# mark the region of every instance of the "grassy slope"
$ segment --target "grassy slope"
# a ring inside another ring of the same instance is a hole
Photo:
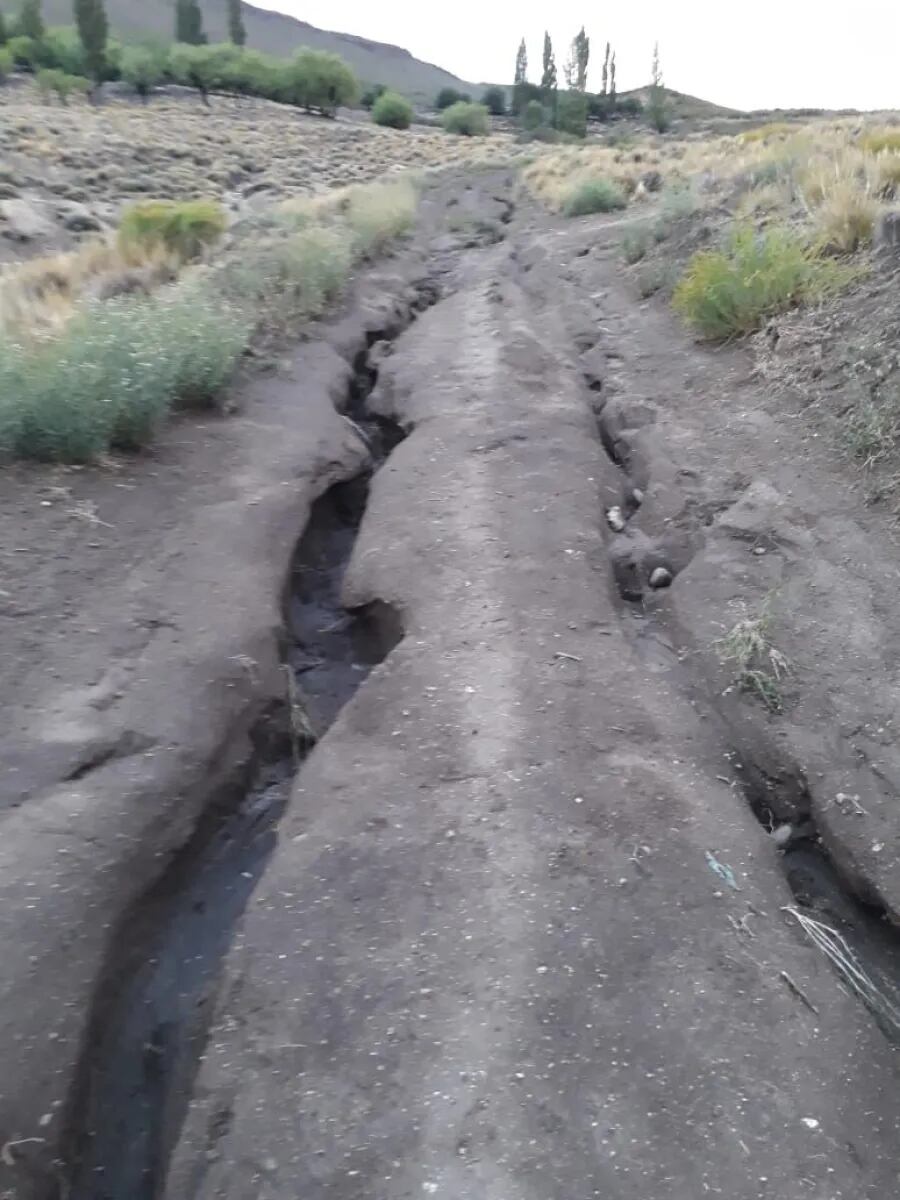
[[[349,63],[361,80],[367,83],[384,83],[411,96],[431,100],[442,87],[472,88],[447,71],[419,60],[402,48],[349,35],[324,31],[289,16],[259,9],[244,3],[244,16],[249,46],[274,54],[289,54],[301,46],[337,53]],[[174,21],[172,0],[105,0],[113,30],[127,37],[147,33],[170,38]],[[201,0],[206,29],[211,41],[224,40],[226,33],[225,0]],[[72,0],[43,0],[45,18],[49,24],[70,24],[72,20]]]

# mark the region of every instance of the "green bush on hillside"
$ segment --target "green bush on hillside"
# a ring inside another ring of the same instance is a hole
[[[401,129],[407,129],[411,125],[413,114],[413,107],[405,98],[395,92],[385,91],[377,100],[372,109],[372,119],[378,125]]]
[[[379,98],[383,94],[388,90],[385,84],[379,83],[370,86],[365,89],[360,100],[361,107],[369,111],[373,108],[375,103]]]
[[[441,89],[436,98],[435,103],[435,107],[438,111],[442,111],[459,102],[468,102],[472,99],[467,93],[463,93],[452,87],[446,87]]]
[[[445,109],[442,116],[442,126],[448,132],[466,136],[485,136],[489,130],[489,117],[487,108],[480,104],[459,101]]]
[[[39,51],[39,45],[34,39],[24,36],[14,36],[9,39],[7,47],[12,56],[16,66],[32,70],[38,65]]]
[[[0,84],[6,80],[13,68],[13,56],[7,46],[0,46]]]
[[[817,258],[806,242],[790,231],[774,228],[758,233],[750,226],[735,230],[723,249],[702,251],[693,256],[674,292],[673,305],[690,326],[704,337],[719,340],[755,331],[770,317],[803,303],[813,301],[839,289],[854,277],[854,270],[831,260]]]
[[[327,116],[333,116],[338,107],[352,104],[357,97],[358,87],[356,77],[344,61],[338,55],[303,49],[284,67],[283,84],[283,99],[311,111],[315,111]]]
[[[588,102],[586,95],[575,91],[570,91],[561,94],[558,99],[556,127],[559,131],[582,140],[586,136],[587,128]]]
[[[54,27],[49,29],[37,45],[36,55],[41,66],[58,69],[70,75],[88,76],[86,55],[75,27]]]
[[[616,184],[609,180],[600,178],[586,180],[574,186],[564,200],[563,209],[566,216],[573,217],[591,214],[611,212],[626,207],[626,197]]]
[[[486,89],[482,96],[481,101],[482,105],[487,108],[490,114],[496,116],[503,116],[506,112],[506,94],[503,88],[498,86],[493,86]]]
[[[543,105],[539,100],[534,99],[527,102],[521,114],[521,119],[522,127],[527,131],[534,131],[542,127],[545,123],[545,111]]]
[[[226,217],[221,205],[213,200],[174,201],[166,200],[149,200],[132,205],[123,212],[119,227],[119,240],[124,252],[136,248],[149,253],[159,248],[173,254],[182,262],[188,262],[201,256],[205,250],[219,240],[226,228]]]
[[[147,47],[128,47],[123,54],[121,69],[122,79],[129,84],[145,102],[154,87],[161,83],[165,74],[165,54]]]
[[[43,98],[48,101],[54,93],[61,103],[65,105],[72,94],[87,94],[91,89],[91,81],[81,76],[70,75],[59,69],[54,68],[37,71],[36,82]]]

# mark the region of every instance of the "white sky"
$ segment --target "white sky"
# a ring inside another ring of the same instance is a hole
[[[519,0],[514,4],[500,0],[402,0],[251,0],[257,5],[291,14],[319,27],[395,43],[469,81],[511,82],[517,43],[524,34],[528,45],[530,78],[539,75],[543,32],[548,17],[560,72],[569,42],[583,22],[593,42],[589,88],[599,91],[603,41],[612,40],[617,52],[619,90],[642,86],[648,81],[653,41],[659,39],[664,79],[669,86],[720,104],[741,108],[776,107],[900,108],[900,0],[680,0],[638,0],[617,5],[577,4],[570,0]]]

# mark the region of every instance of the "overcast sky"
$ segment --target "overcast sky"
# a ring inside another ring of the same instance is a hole
[[[739,4],[722,0],[650,0],[612,5],[556,0],[539,4],[532,0],[451,0],[447,2],[382,0],[252,0],[259,6],[286,12],[319,27],[391,42],[470,81],[506,82],[511,80],[518,38],[527,37],[531,79],[539,75],[543,31],[548,18],[560,68],[568,43],[583,22],[593,43],[589,88],[600,90],[601,44],[609,38],[617,50],[619,90],[647,83],[654,39],[660,42],[664,80],[669,86],[718,103],[741,108],[801,106],[875,108],[900,107],[900,0],[747,0]]]

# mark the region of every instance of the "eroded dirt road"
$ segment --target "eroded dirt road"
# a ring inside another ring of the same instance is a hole
[[[890,1200],[900,1188],[900,1080],[891,1041],[786,911],[795,904],[779,849],[759,818],[808,816],[812,763],[798,754],[802,715],[779,724],[723,690],[701,651],[731,601],[765,595],[771,584],[740,571],[791,570],[784,544],[728,540],[737,506],[783,484],[783,459],[759,454],[760,416],[739,442],[709,397],[753,392],[740,358],[708,356],[687,346],[665,315],[637,307],[617,277],[616,231],[601,221],[563,230],[525,205],[513,215],[506,179],[481,177],[469,191],[509,228],[504,241],[462,253],[436,243],[425,310],[406,330],[400,315],[371,321],[354,416],[378,414],[408,433],[375,474],[342,585],[342,604],[399,622],[376,665],[298,771],[271,857],[235,934],[196,1077],[181,1065],[180,1095],[168,1096],[153,1168],[139,1195],[184,1200],[391,1200],[431,1195],[456,1200],[700,1200]],[[100,1161],[81,1171],[94,1132],[70,1098],[97,1095],[96,1037],[83,1045],[68,1082],[70,1143],[53,1166],[53,1081],[36,1073],[18,1115],[11,1088],[2,1109],[12,1140],[46,1138],[45,1159],[16,1144],[3,1154],[14,1200],[53,1195],[136,1200]],[[6,990],[4,1050],[14,1072],[65,1060],[38,1042],[38,1028],[65,1011],[70,1055],[104,936],[98,928],[94,960],[80,952],[85,992],[62,988],[45,953],[37,965],[55,985],[28,1019],[8,1010],[35,993],[25,961],[43,935],[25,930],[17,991]],[[334,412],[327,387],[320,408],[331,454],[320,451],[306,498],[364,466],[359,437]],[[76,924],[83,915],[34,872],[37,915]],[[653,593],[648,576],[662,563],[676,576],[672,588]],[[609,529],[605,512],[618,504],[631,521],[622,534]],[[18,890],[10,889],[6,912],[23,920]],[[88,872],[88,850],[67,888]]]

